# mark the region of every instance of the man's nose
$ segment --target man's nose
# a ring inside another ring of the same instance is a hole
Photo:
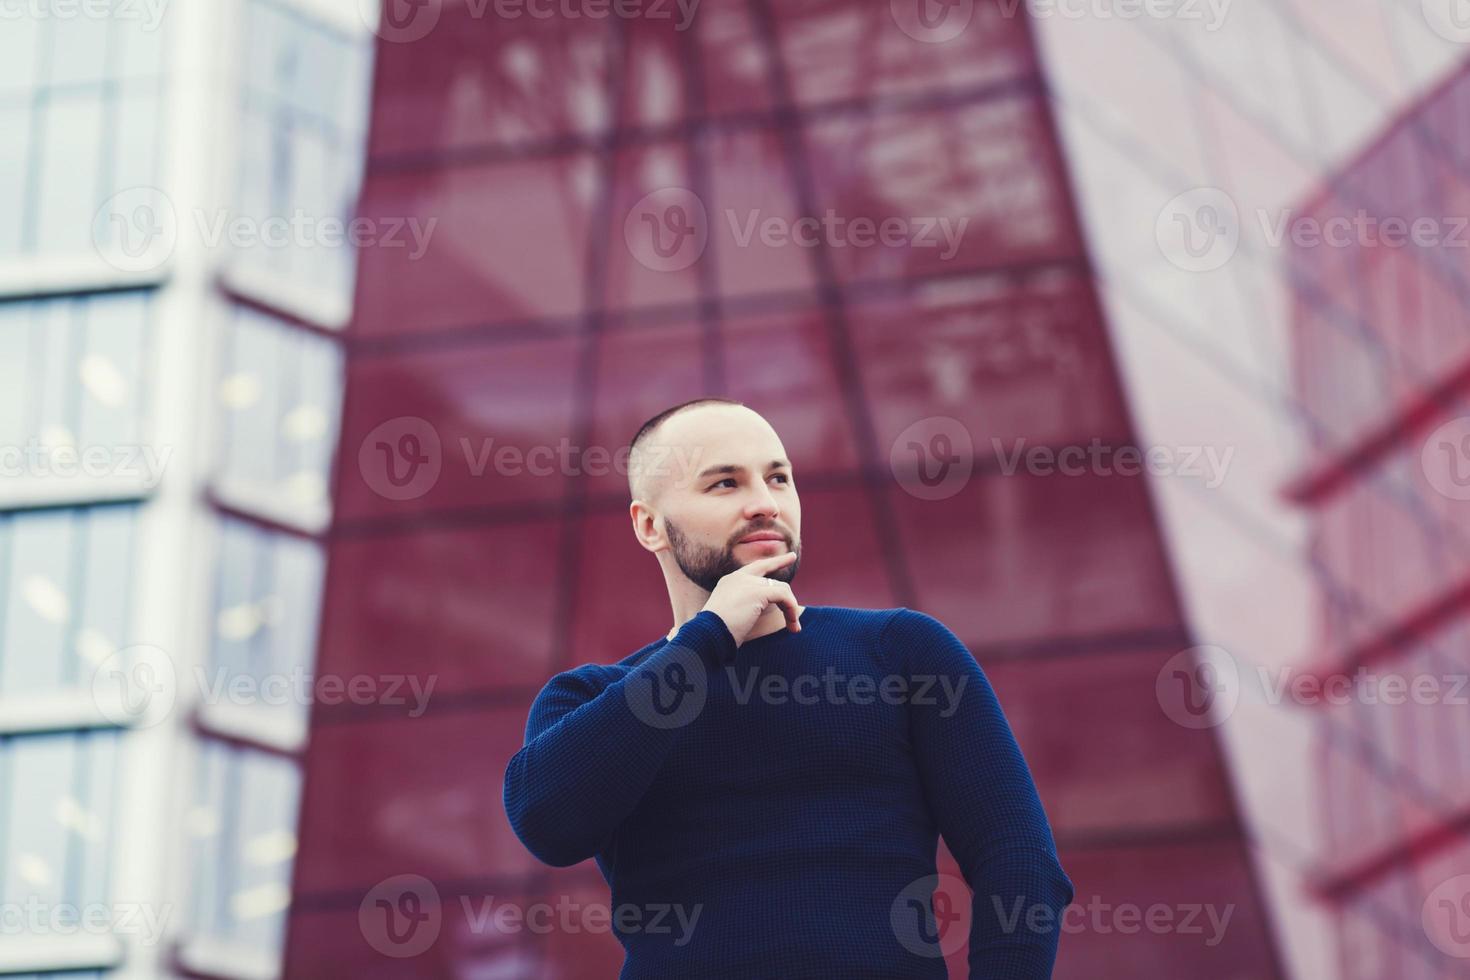
[[[749,517],[762,514],[767,515],[774,520],[779,514],[779,508],[774,497],[768,488],[762,486],[755,494],[747,504],[746,512]]]

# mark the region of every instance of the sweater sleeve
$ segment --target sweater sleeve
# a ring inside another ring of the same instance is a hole
[[[635,808],[703,703],[705,677],[733,654],[737,644],[724,622],[714,613],[704,609],[682,626],[673,639],[621,677],[616,668],[589,665],[555,675],[534,700],[527,722],[525,744],[508,762],[502,799],[512,828],[529,852],[546,864],[562,868],[587,859],[601,851],[616,828]],[[669,684],[684,709],[673,714],[659,713],[658,685]]]
[[[883,627],[883,648],[904,659],[911,684],[909,711],[911,739],[927,801],[942,836],[973,893],[969,945],[969,975],[976,980],[1042,980],[1051,976],[1058,945],[1062,912],[1074,897],[1073,883],[1061,867],[1050,828],[1031,775],[991,685],[969,650],[945,625],[927,614],[904,608]]]

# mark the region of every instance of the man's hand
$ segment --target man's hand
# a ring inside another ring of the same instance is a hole
[[[775,602],[784,610],[788,630],[799,632],[798,605],[789,583],[765,577],[769,573],[783,567],[796,558],[796,553],[792,551],[784,554],[755,560],[722,577],[703,608],[713,612],[723,620],[738,646],[742,644],[768,606]]]

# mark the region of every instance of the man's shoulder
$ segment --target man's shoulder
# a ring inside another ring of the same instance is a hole
[[[835,624],[850,631],[866,635],[879,635],[895,617],[905,612],[912,612],[905,607],[884,607],[876,608],[837,606],[822,606],[817,608]]]

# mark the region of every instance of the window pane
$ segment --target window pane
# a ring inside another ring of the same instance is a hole
[[[197,798],[185,822],[194,841],[192,931],[197,935],[239,944],[253,952],[280,955],[286,915],[290,898],[290,877],[296,846],[296,822],[300,777],[296,765],[288,760],[208,741],[202,744]]]
[[[331,466],[337,438],[343,367],[341,348],[329,339],[287,325],[272,317],[242,308],[237,309],[227,337],[219,395],[223,417],[221,475],[236,486],[249,486],[276,500],[311,508],[325,507]]]
[[[348,54],[354,46],[336,36],[322,32],[302,32],[304,41],[297,70],[301,83],[295,86],[291,95],[295,109],[326,119],[345,121],[342,111],[353,101],[345,90],[345,85],[353,80],[346,72]]]
[[[211,670],[204,689],[225,692],[242,691],[246,706],[279,716],[291,725],[304,731],[309,707],[310,675],[313,666],[324,559],[318,544],[236,520],[221,519],[217,569],[218,577]],[[236,677],[250,678],[249,685],[232,686]]]
[[[0,32],[0,99],[8,99],[19,93],[28,93],[36,84],[36,62],[41,36],[40,21],[29,17],[6,19],[4,30]]]
[[[26,383],[30,370],[30,325],[32,306],[24,303],[0,304],[0,445],[19,446],[24,443],[26,434],[34,424],[28,416],[29,395]]]
[[[2,476],[56,477],[69,474],[154,478],[162,459],[155,447],[140,447],[147,404],[144,395],[146,341],[152,294],[146,291],[78,298],[0,303],[0,446],[19,447],[25,455],[4,457]],[[54,452],[40,455],[31,450],[39,446],[71,446],[80,452],[93,450],[85,468],[72,458],[69,470]]]
[[[109,31],[113,18],[90,16],[86,14],[86,5],[79,5],[74,16],[49,16],[45,22],[45,30],[50,34],[49,84],[57,86],[99,82],[105,78]]]
[[[236,189],[237,213],[251,225],[254,241],[240,246],[232,262],[290,280],[334,305],[346,306],[353,297],[355,262],[345,234],[361,185],[361,159],[365,146],[366,108],[370,95],[371,34],[344,35],[265,0],[249,2],[243,22],[247,37],[241,88],[242,126]]]
[[[128,641],[128,613],[136,507],[129,504],[0,514],[0,581],[4,581],[3,628],[0,632],[0,697],[21,697],[34,693],[89,689],[95,669]]]
[[[0,101],[0,214],[7,218],[0,222],[0,257],[13,255],[20,251],[23,244],[25,205],[27,197],[26,176],[28,172],[31,141],[31,110],[28,103],[6,104]],[[0,71],[3,71],[4,57],[0,51]]]
[[[102,731],[0,738],[0,900],[6,903],[99,904],[108,901],[108,855],[113,803],[117,779],[116,732]]]
[[[158,184],[158,125],[167,29],[176,4],[114,3],[103,6],[106,16],[95,16],[95,4],[68,4],[68,10],[47,6],[43,16],[32,16],[33,4],[16,4],[15,16],[4,17],[0,37],[0,213],[10,219],[0,223],[0,257],[21,254],[77,254],[92,257],[94,218],[105,201],[122,190]]]
[[[53,98],[41,112],[40,192],[37,237],[39,248],[44,252],[90,253],[93,218],[102,202],[97,196],[103,159],[102,133],[105,104],[99,95],[87,95]]]
[[[135,4],[139,16],[117,20],[114,25],[114,42],[119,52],[114,62],[119,66],[115,77],[122,79],[157,77],[162,73],[167,50],[166,46],[174,4],[140,4]],[[156,6],[160,17],[156,22],[148,18],[148,6]]]
[[[114,145],[109,155],[110,177],[108,184],[110,194],[142,186],[152,186],[157,176],[157,163],[160,151],[159,104],[155,94],[144,89],[123,94],[115,102],[116,120],[112,129]]]
[[[11,697],[59,688],[62,683],[65,639],[74,615],[70,557],[75,547],[76,522],[72,511],[14,515],[0,523],[6,536],[7,580],[11,583],[6,606],[4,640],[0,652],[0,694]]]

